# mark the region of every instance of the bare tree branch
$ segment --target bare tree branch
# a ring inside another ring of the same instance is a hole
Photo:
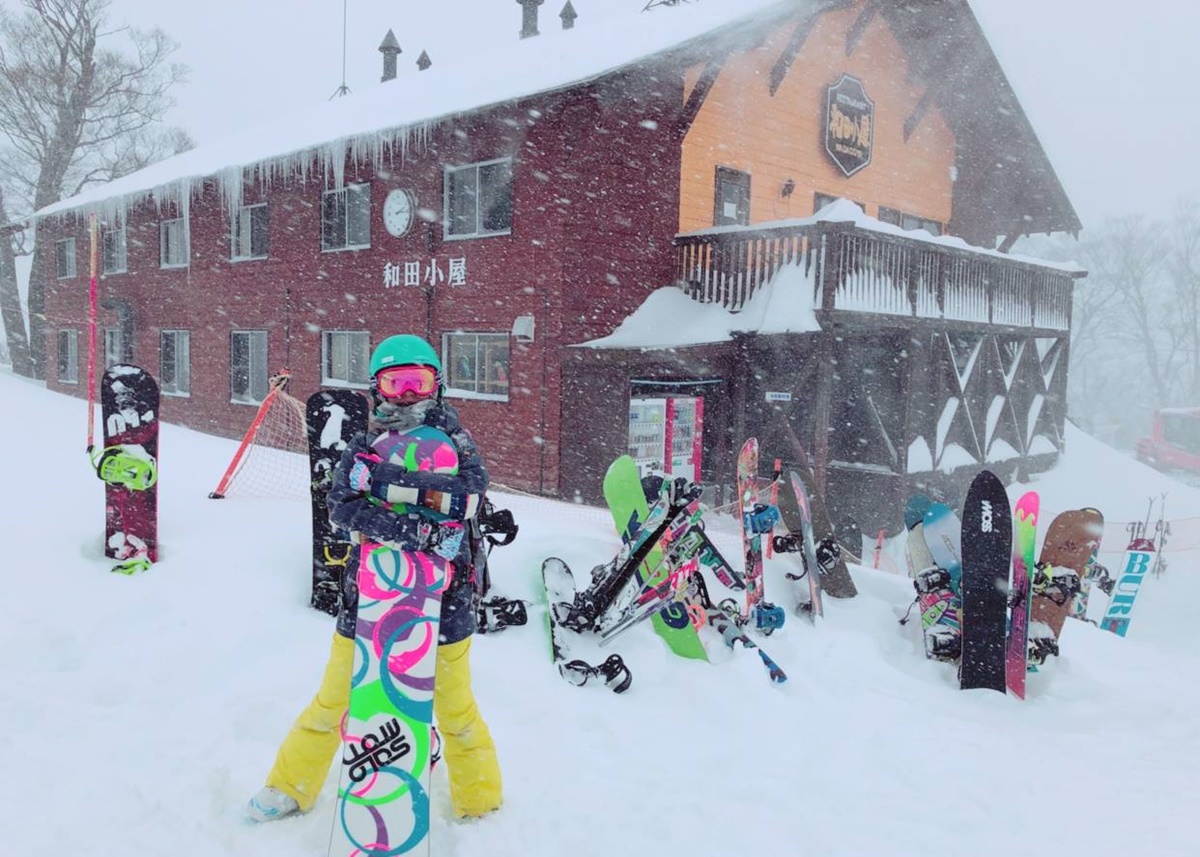
[[[170,61],[177,45],[161,30],[108,26],[109,0],[22,0],[22,13],[0,7],[0,184],[14,215],[20,218],[98,182],[108,181],[191,146],[191,140],[179,130],[164,126],[161,119],[174,104],[170,92],[186,76],[186,68]],[[42,314],[45,293],[44,256],[35,245],[29,297],[31,367],[35,376],[44,377]]]

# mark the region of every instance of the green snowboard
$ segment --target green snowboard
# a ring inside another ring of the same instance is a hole
[[[637,523],[646,520],[650,507],[644,494],[637,465],[632,457],[625,455],[615,460],[608,469],[603,484],[604,496],[614,518],[615,525],[624,542],[628,540]],[[707,660],[707,654],[683,604],[674,603],[651,618],[653,627],[675,654],[687,658]],[[638,576],[640,582],[655,584],[665,579],[671,570],[662,562],[663,554],[661,547],[655,547],[644,562]]]

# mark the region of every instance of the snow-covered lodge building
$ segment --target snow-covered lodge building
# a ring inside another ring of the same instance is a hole
[[[718,486],[732,484],[732,459],[745,436],[759,436],[766,462],[812,457],[836,521],[896,529],[906,495],[918,485],[951,495],[984,464],[1005,474],[1048,466],[1061,450],[1073,286],[1082,272],[1006,254],[1023,233],[1080,230],[1079,221],[967,3],[954,0],[707,0],[642,11],[644,0],[616,0],[592,23],[584,0],[536,23],[540,0],[520,0],[485,58],[433,56],[433,65],[228,141],[195,149],[52,206],[38,214],[52,277],[46,301],[50,387],[83,395],[88,327],[88,214],[101,219],[101,323],[106,361],[131,360],[150,368],[163,384],[163,419],[229,436],[242,435],[274,372],[287,366],[300,398],[322,386],[366,387],[367,354],[382,337],[404,330],[425,335],[442,349],[450,396],[480,440],[497,484],[594,501],[607,463],[623,452]]]

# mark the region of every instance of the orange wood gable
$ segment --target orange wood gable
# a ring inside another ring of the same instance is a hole
[[[681,167],[680,232],[713,226],[715,167],[724,166],[751,174],[750,219],[752,223],[812,215],[815,192],[845,197],[866,205],[867,214],[877,216],[880,205],[948,224],[951,217],[955,139],[935,106],[930,106],[908,140],[904,141],[904,124],[920,100],[924,88],[909,82],[907,58],[882,16],[874,15],[849,57],[846,53],[847,38],[861,11],[859,7],[825,13],[813,24],[786,25],[770,34],[759,47],[728,57],[683,142]],[[836,82],[844,72],[858,78],[875,105],[874,139],[871,163],[847,179],[824,151],[823,123],[826,87]],[[812,27],[775,95],[770,94],[771,73],[797,27]],[[685,87],[689,94],[700,76],[703,65],[687,72]],[[788,178],[795,182],[795,189],[786,199],[780,192]]]

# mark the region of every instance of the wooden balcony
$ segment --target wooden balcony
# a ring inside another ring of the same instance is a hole
[[[680,284],[695,299],[737,311],[786,264],[801,264],[813,286],[814,308],[820,313],[847,312],[1059,331],[1070,331],[1073,283],[1086,272],[1008,257],[992,251],[956,247],[937,242],[865,228],[849,222],[809,221],[741,227],[722,227],[676,236]]]

